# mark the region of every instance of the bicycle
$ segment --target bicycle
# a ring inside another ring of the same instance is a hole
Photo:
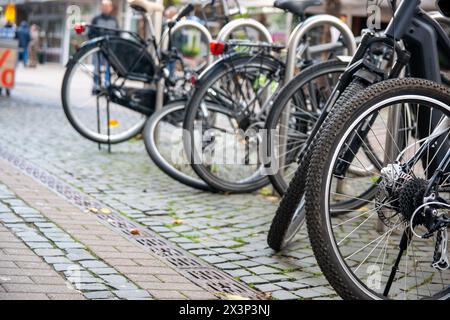
[[[277,210],[269,232],[268,241],[270,247],[277,251],[281,250],[290,242],[305,220],[305,200],[304,195],[307,171],[313,154],[316,148],[316,136],[320,135],[321,126],[327,117],[368,86],[387,79],[398,78],[403,69],[408,65],[408,71],[411,75],[440,82],[441,76],[439,65],[429,65],[430,61],[424,62],[423,57],[431,52],[438,52],[437,44],[445,46],[448,41],[448,37],[438,23],[417,7],[416,1],[410,2],[403,1],[399,7],[395,10],[396,14],[389,25],[384,37],[368,31],[364,34],[357,52],[339,81],[311,132],[300,153],[297,170]],[[341,180],[335,187],[341,195],[340,200],[333,203],[334,215],[341,215],[364,206],[365,201],[373,199],[377,189],[369,185],[360,188],[359,194],[351,198],[345,197],[345,190],[340,190]],[[372,166],[372,171],[381,170],[381,157],[371,152],[370,143],[365,143],[363,148]],[[407,33],[408,24],[414,19],[420,20],[420,25],[428,25],[425,29],[429,34],[424,35],[421,27]],[[356,166],[343,166],[343,170],[350,170],[357,176],[369,176],[368,172],[362,171]],[[409,51],[405,50],[393,39],[401,39]],[[413,47],[418,43],[424,42],[426,38],[426,45]],[[423,65],[429,66],[422,71],[417,68]]]
[[[136,32],[102,28],[81,24],[75,26],[76,32],[81,34],[88,28],[94,28],[108,31],[108,35],[86,41],[69,62],[64,77],[61,93],[63,109],[70,123],[83,137],[100,144],[116,144],[126,141],[140,133],[148,116],[154,112],[157,98],[157,88],[159,80],[163,78],[168,85],[164,94],[164,102],[177,101],[182,104],[189,89],[191,73],[185,66],[182,58],[176,49],[170,46],[167,51],[158,50],[158,45],[155,38],[149,13],[153,11],[162,11],[163,7],[154,3],[146,1],[130,1],[130,5],[148,21],[150,37],[146,40],[142,39]],[[170,30],[195,8],[191,5],[186,5],[168,26]],[[169,32],[169,44],[171,41],[171,32]],[[106,118],[106,123],[100,120]],[[176,65],[180,66],[177,71]]]
[[[258,152],[264,138],[261,134],[269,110],[272,104],[271,97],[280,90],[281,86],[294,70],[299,65],[303,68],[313,63],[309,54],[311,51],[307,40],[290,50],[288,61],[295,60],[298,56],[300,47],[304,57],[297,65],[291,65],[292,70],[287,70],[281,61],[261,52],[254,53],[246,58],[242,59],[238,64],[225,58],[202,74],[201,79],[197,84],[187,106],[184,124],[184,147],[195,173],[215,190],[223,192],[243,193],[256,191],[269,183],[263,157]],[[347,36],[350,32],[336,18],[325,15],[304,20],[305,29],[301,23],[291,37],[297,44],[297,39],[305,37],[307,30],[328,23],[333,24],[346,34],[347,44],[351,48],[353,36]],[[209,113],[203,102],[208,100],[214,101],[223,108],[223,116],[222,127],[216,128],[216,123],[210,124],[200,119]],[[318,1],[307,1],[300,4],[294,1],[276,1],[275,6],[284,10],[289,10],[300,17],[304,16],[304,9],[311,5],[317,5]],[[203,124],[202,131],[195,130],[198,124]],[[257,59],[266,55],[267,63]],[[264,63],[272,67],[263,67]],[[248,129],[251,136],[245,134]],[[236,141],[233,148],[232,141]],[[223,124],[229,124],[225,128]],[[215,133],[210,129],[216,129]],[[204,141],[196,141],[197,138]]]

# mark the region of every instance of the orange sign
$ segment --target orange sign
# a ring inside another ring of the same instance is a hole
[[[7,88],[11,88],[14,86],[15,74],[15,69],[17,58],[17,50],[9,48],[0,48],[0,87]]]
[[[16,19],[16,10],[15,5],[10,3],[6,5],[4,16],[5,16],[6,21],[14,23]]]

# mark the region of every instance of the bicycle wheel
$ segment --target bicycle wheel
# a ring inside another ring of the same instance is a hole
[[[450,89],[431,82],[418,79],[397,79],[383,82],[370,87],[345,104],[335,109],[324,125],[319,137],[316,151],[313,155],[307,177],[306,197],[307,227],[314,253],[321,269],[332,286],[344,299],[450,299],[450,277],[447,246],[448,240],[450,190],[449,186],[450,170],[448,164],[450,160]],[[381,173],[374,173],[378,179],[362,181],[358,184],[374,184],[377,190],[376,199],[366,201],[365,210],[356,210],[344,216],[333,216],[333,184],[344,161],[365,168],[369,162],[361,149],[364,141],[374,140],[384,155],[384,167]],[[415,118],[413,130],[396,130],[399,120],[408,123],[407,117]],[[440,163],[440,178],[432,181],[435,171],[430,168],[433,163]],[[441,218],[448,222],[432,232],[432,227]],[[344,159],[352,147],[351,158]],[[359,149],[352,148],[359,139]],[[365,131],[365,136],[360,135],[361,130]],[[402,147],[397,141],[405,142]]]
[[[147,152],[153,161],[161,170],[174,179],[188,186],[202,190],[213,191],[210,186],[198,177],[193,170],[188,160],[184,151],[182,137],[182,127],[185,114],[185,110],[186,100],[181,100],[169,104],[159,111],[155,112],[148,120],[142,132]]]
[[[112,102],[110,96],[111,84],[120,83],[120,87],[115,91],[117,95],[129,101],[136,99],[145,104],[152,103],[152,91],[145,88],[145,82],[133,81],[122,78],[110,67],[107,58],[102,52],[99,46],[84,48],[78,53],[75,61],[69,65],[65,73],[61,92],[63,109],[67,118],[76,131],[84,137],[94,142],[105,144],[108,143],[117,144],[128,140],[141,132],[147,117],[120,104]]]
[[[344,72],[348,64],[343,62],[335,61],[328,61],[316,64],[303,70],[279,92],[273,102],[274,107],[271,110],[267,118],[266,125],[266,129],[274,134],[269,135],[269,144],[275,157],[275,163],[276,172],[269,176],[271,183],[280,195],[284,194],[298,166],[298,158],[311,131],[316,123],[322,109],[326,103],[339,79],[340,75]],[[272,137],[277,141],[271,142]]]
[[[269,183],[264,166],[264,160],[260,155],[260,144],[263,138],[261,130],[264,124],[270,104],[270,98],[279,86],[284,70],[283,64],[271,57],[262,55],[251,56],[246,54],[237,54],[219,61],[201,77],[187,106],[184,124],[184,141],[185,149],[192,163],[192,167],[198,175],[213,188],[219,191],[237,193],[252,192],[261,188]],[[211,101],[220,108],[220,112],[208,108],[207,101]]]
[[[309,145],[306,150],[303,157],[300,161],[293,178],[290,182],[289,186],[282,199],[272,221],[268,235],[268,244],[274,251],[279,251],[286,247],[293,239],[302,226],[305,220],[305,206],[304,195],[306,178],[306,174],[311,162],[311,158],[316,149],[315,143],[317,134]],[[359,81],[353,81],[341,95],[336,102],[334,108],[343,104],[365,88],[365,85]],[[356,200],[352,203],[342,203],[343,207],[354,206],[359,207],[362,203]]]

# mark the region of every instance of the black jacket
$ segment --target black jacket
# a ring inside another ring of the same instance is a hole
[[[117,19],[113,16],[109,15],[101,14],[93,18],[91,24],[100,27],[116,29],[120,28],[119,27]],[[88,34],[89,39],[107,35],[117,35],[118,33],[114,31],[103,30],[94,28],[90,28]]]

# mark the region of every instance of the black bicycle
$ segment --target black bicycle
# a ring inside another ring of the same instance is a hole
[[[92,25],[82,26],[76,26],[77,32],[81,33],[87,28],[94,28],[106,31],[107,35],[87,41],[80,48],[68,63],[62,86],[62,102],[65,114],[72,125],[81,135],[90,140],[102,144],[117,144],[128,140],[141,132],[147,118],[154,112],[157,98],[157,83],[164,79],[166,89],[163,95],[164,104],[177,101],[184,104],[186,97],[191,85],[191,77],[195,70],[191,70],[185,66],[183,58],[177,49],[172,44],[172,34],[170,30],[184,17],[194,10],[193,5],[187,5],[180,12],[177,17],[169,23],[169,50],[163,50],[159,49],[151,28],[149,39],[143,39],[135,32],[101,28]],[[145,8],[134,5],[135,9],[144,16],[148,13]]]
[[[374,84],[387,79],[398,78],[406,66],[409,75],[439,82],[446,78],[442,76],[439,63],[448,64],[448,57],[445,53],[450,43],[449,38],[440,25],[418,6],[419,1],[403,1],[397,10],[393,1],[392,5],[396,13],[384,35],[378,35],[369,31],[363,35],[360,46],[348,67],[341,77],[316,121],[314,128],[310,131],[299,152],[298,168],[293,177],[276,213],[269,232],[268,243],[275,250],[279,250],[288,244],[305,220],[305,202],[304,196],[307,171],[311,164],[311,158],[318,148],[315,142],[320,133],[321,127],[327,117],[343,106],[356,95],[370,85]],[[379,172],[382,168],[384,156],[379,150],[374,150],[375,141],[365,141],[356,145],[351,148],[361,148],[361,152],[365,153],[364,157],[371,166],[369,171],[361,169],[361,167],[342,162],[341,167],[343,173],[347,172],[349,177],[353,178],[348,191],[342,186],[351,179],[337,179],[333,186],[334,190],[333,215],[341,215],[359,209],[376,196],[377,188],[371,183],[354,187],[359,178],[374,179],[373,172]],[[286,181],[284,171],[280,170],[277,174],[282,182]],[[406,49],[400,46],[399,40],[402,40]],[[346,157],[352,159],[351,149]],[[363,138],[365,132],[358,132]],[[347,195],[355,190],[357,194]],[[283,163],[278,166],[283,168]]]

